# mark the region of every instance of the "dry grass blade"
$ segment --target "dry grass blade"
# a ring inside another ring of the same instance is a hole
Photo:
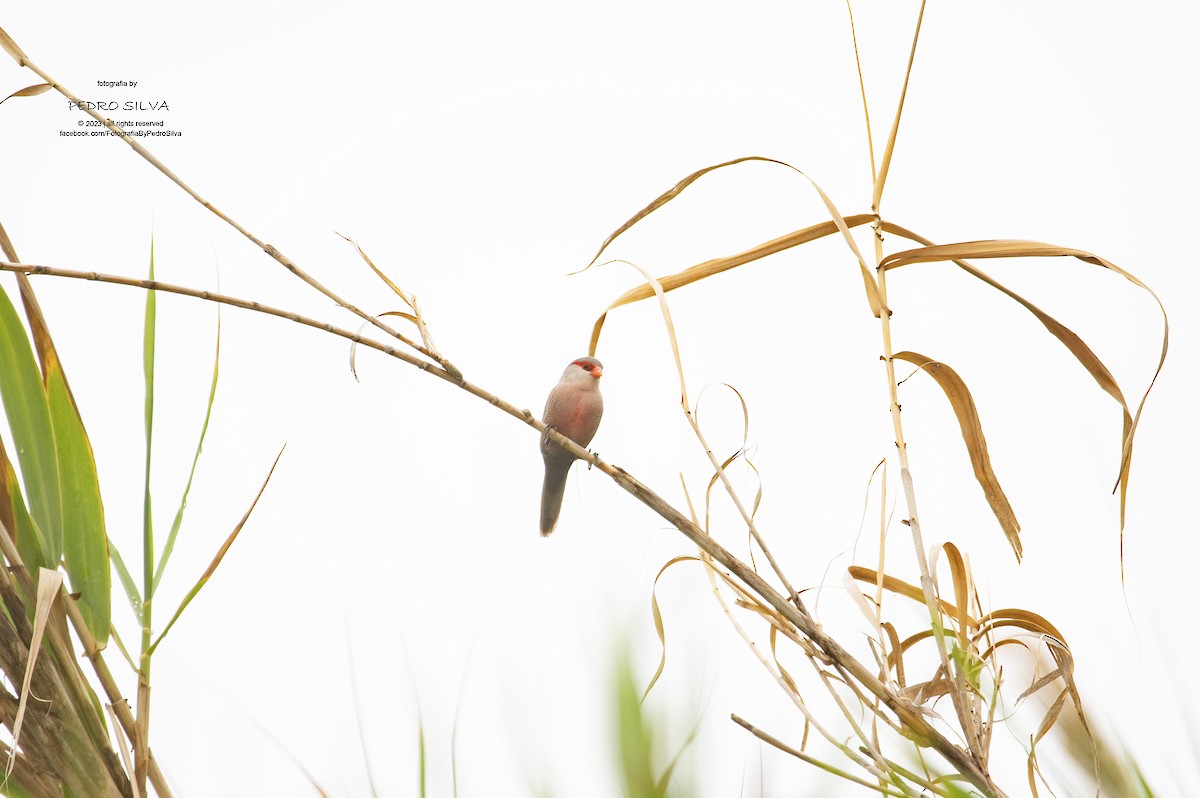
[[[733,255],[708,260],[671,275],[658,279],[663,291],[668,292],[782,251],[838,232],[839,226],[832,221],[817,224],[789,233]],[[616,299],[595,322],[590,345],[591,351],[595,351],[608,312],[618,307],[653,297],[653,288],[647,284],[642,284],[626,292]],[[844,218],[844,223],[847,229],[870,223],[876,218],[870,214],[859,214]]]
[[[935,380],[950,402],[959,423],[976,479],[982,488],[989,504],[1010,543],[1019,563],[1022,555],[1022,546],[1019,539],[1020,526],[1009,502],[992,469],[985,439],[972,396],[960,376],[949,366],[920,354],[906,351],[894,354],[894,358],[913,363]],[[965,601],[967,597],[963,595],[960,600]]]
[[[727,492],[746,524],[752,537],[764,554],[791,600],[798,602],[798,595],[755,526],[753,517],[745,508],[723,468],[718,462],[697,422],[688,398],[677,337],[668,303],[661,284],[644,269],[633,262],[619,260],[640,272],[657,297],[675,363],[681,391],[681,406],[691,428],[722,481]],[[595,355],[594,343],[588,354]]]
[[[883,302],[878,288],[856,243],[850,234],[847,222],[821,187],[803,171],[785,162],[761,156],[746,156],[702,169],[689,175],[629,219],[606,239],[585,269],[594,265],[610,244],[619,236],[641,220],[676,197],[700,177],[716,169],[745,162],[754,161],[779,165],[791,170],[808,180],[826,207],[837,230],[842,233],[844,239],[859,263],[864,286],[873,315],[879,317],[883,308]],[[599,334],[599,328],[603,322],[603,315],[597,323],[593,338],[593,348]],[[761,249],[777,243],[783,239],[776,239],[755,249]],[[875,221],[874,215],[868,215],[863,221]],[[795,246],[797,242],[783,245],[780,249]]]
[[[338,236],[353,246],[364,261],[381,280],[406,304],[411,308],[415,309],[409,295],[401,289],[375,265],[371,259],[356,241],[342,234],[335,232]]]
[[[1050,622],[1042,616],[1031,611],[1019,609],[1002,609],[984,615],[979,623],[993,628],[1001,626],[1016,626],[1038,635],[1049,635],[1065,646],[1066,642],[1065,638],[1059,630]]]
[[[117,743],[117,748],[120,754],[122,762],[128,773],[134,772],[134,765],[130,753],[130,743],[125,735],[116,712],[111,704],[106,704],[105,708],[111,720]],[[136,779],[130,782],[133,795],[133,798],[140,798],[140,791]]]
[[[654,580],[652,588],[652,610],[655,628],[662,650],[660,661],[655,673],[641,696],[641,701],[644,701],[664,671],[666,660],[665,631],[661,613],[656,593],[658,581],[668,568],[682,561],[701,561],[697,557],[690,555],[682,555],[672,559],[660,569]]]
[[[52,605],[63,583],[63,577],[60,572],[40,567],[38,574],[37,594],[32,635],[28,649],[28,658],[17,710],[12,725],[12,740],[5,772],[6,780],[12,776],[15,763],[34,670],[41,648]]]
[[[926,3],[922,0],[919,14],[915,30],[901,93],[897,106],[896,113],[883,156],[878,176],[875,181],[872,199],[872,209],[875,213],[879,212],[882,195],[888,174],[900,123],[906,95],[914,61]]]
[[[952,262],[973,276],[1019,303],[1037,318],[1071,353],[1090,374],[1102,390],[1109,394],[1123,409],[1123,441],[1128,438],[1133,422],[1126,400],[1110,371],[1094,352],[1074,332],[1028,300],[1005,286],[964,260],[956,258]],[[932,241],[897,225],[885,222],[883,226],[885,231],[899,235],[930,247],[935,246]]]
[[[1055,641],[1049,641],[1048,646],[1051,654],[1062,673],[1062,677],[1066,686],[1065,691],[1070,697],[1083,731],[1090,744],[1093,766],[1093,771],[1096,787],[1096,798],[1100,798],[1101,779],[1100,768],[1100,755],[1096,739],[1089,726],[1084,712],[1082,700],[1073,677],[1073,655],[1064,643],[1056,646]]]
[[[611,243],[622,234],[631,228],[639,221],[677,197],[689,186],[701,177],[710,172],[729,166],[750,161],[761,161],[773,163],[782,163],[773,159],[757,156],[745,156],[703,168],[687,176],[635,214],[606,238],[594,256],[584,268],[585,270],[595,264]]]
[[[900,641],[894,625],[890,622],[885,622],[881,624],[887,636],[890,652],[888,656],[889,666],[896,671],[896,683],[903,689],[906,685],[906,678]]]
[[[783,665],[779,659],[777,648],[778,631],[777,627],[772,626],[769,633],[769,643],[773,660],[782,680],[786,683],[789,689],[799,696],[799,687],[791,675]],[[808,736],[808,725],[806,722],[805,732],[801,742],[801,751],[805,748]]]
[[[862,69],[862,65],[858,45],[853,14],[849,0],[845,0],[850,24],[851,40],[855,57],[856,68],[863,107],[869,156],[870,160],[872,185],[877,181],[877,172],[869,109]]]
[[[415,324],[418,324],[418,318],[412,314],[401,311],[389,311],[379,314],[382,317],[390,316],[403,318]]]
[[[1126,428],[1133,422],[1122,392],[1108,369],[1089,347],[1074,332],[1029,301],[962,259],[952,259],[953,263],[973,276],[1006,295],[1027,309],[1068,349],[1093,377],[1100,387],[1120,404],[1124,412]],[[928,246],[934,246],[932,241],[897,225],[886,222],[882,225],[885,232],[893,233]]]
[[[776,748],[820,769],[881,794],[898,798],[904,798],[908,793],[898,791],[888,786],[878,783],[873,783],[835,767],[791,747],[769,734],[757,728],[734,713],[730,718],[755,736]]]
[[[686,414],[691,414],[690,403],[687,396],[686,381],[684,376],[678,342],[669,306],[665,298],[665,293],[658,281],[639,265],[625,260],[611,261],[624,263],[635,269],[643,276],[652,295],[657,296],[662,317],[675,364],[681,392],[681,404]],[[593,357],[596,353],[596,337],[594,337],[588,352]]]
[[[257,505],[263,494],[283,453],[285,446],[276,457],[263,483],[251,504],[214,556],[210,564],[180,604],[168,623],[149,648],[147,653],[152,654],[168,633],[190,603],[205,585],[215,572]]]
[[[853,579],[873,584],[881,583],[884,589],[895,594],[909,598],[921,604],[925,603],[924,593],[921,588],[886,574],[880,575],[875,570],[860,566],[850,566],[847,570]],[[957,608],[949,602],[939,599],[940,606],[944,613],[955,617],[958,612]],[[972,626],[976,623],[972,621]]]
[[[894,253],[881,261],[880,269],[890,269],[914,263],[945,261],[950,260],[971,271],[962,261],[968,258],[1059,257],[1071,257],[1113,271],[1151,295],[1158,306],[1163,319],[1163,332],[1160,356],[1154,374],[1131,420],[1127,420],[1123,434],[1121,465],[1114,490],[1120,492],[1120,520],[1122,540],[1122,581],[1124,577],[1123,566],[1123,534],[1127,492],[1134,436],[1146,401],[1162,369],[1167,354],[1169,341],[1169,321],[1163,304],[1155,292],[1134,275],[1104,259],[1085,251],[1037,242],[1018,240],[985,240],[944,245],[935,245]],[[1099,364],[1101,371],[1095,367],[1099,362],[1087,348],[1078,343],[1090,358],[1081,357],[1081,351],[1060,334],[1060,338],[1093,375],[1104,389],[1120,401],[1128,416],[1128,409],[1114,383],[1112,390],[1105,384],[1112,381],[1111,375]]]
[[[708,483],[705,494],[705,528],[708,529],[710,519],[711,499],[712,490],[732,463],[741,458],[754,473],[758,483],[750,513],[751,520],[755,517],[762,501],[763,495],[762,475],[747,453],[748,441],[749,415],[748,405],[740,392],[727,382],[719,384],[729,389],[737,396],[743,413],[743,433],[741,447],[716,468]],[[706,387],[700,394],[697,400],[695,412],[696,425],[700,424],[700,407]],[[754,565],[754,556],[751,548],[750,552],[752,568]]]
[[[425,348],[413,347],[428,355],[458,378],[461,378],[462,374],[442,357],[435,344],[423,318],[415,295],[404,291],[378,268],[357,242],[337,232],[337,234],[353,246],[363,260],[388,288],[400,298],[411,310],[411,314],[398,311],[392,311],[379,314],[380,318],[390,316],[401,317],[411,322],[417,328]]]
[[[1059,667],[1057,671],[1066,685],[1047,710],[1032,739],[1027,762],[1027,775],[1032,794],[1037,795],[1035,775],[1049,788],[1037,762],[1036,753],[1037,744],[1055,724],[1061,715],[1069,696],[1075,707],[1082,730],[1090,744],[1093,766],[1093,772],[1096,788],[1095,797],[1100,798],[1101,792],[1100,759],[1096,740],[1088,725],[1083,711],[1081,699],[1073,679],[1073,666],[1072,655],[1064,646],[1049,645],[1051,653]]]
[[[967,637],[968,629],[972,621],[968,614],[969,606],[969,599],[968,574],[961,554],[954,544],[949,542],[943,545],[943,549],[946,553],[953,580],[955,596],[955,604],[957,608],[956,619],[958,626],[960,644],[965,650],[968,646]]]
[[[865,593],[855,585],[855,581],[851,575],[846,573],[842,575],[843,586],[847,594],[863,616],[872,626],[874,630],[874,638],[867,638],[871,640],[883,640],[882,626],[879,615],[879,606],[871,601]]]
[[[0,101],[1,104],[14,97],[26,97],[37,96],[50,90],[54,87],[48,83],[42,83],[29,86],[12,93]]]

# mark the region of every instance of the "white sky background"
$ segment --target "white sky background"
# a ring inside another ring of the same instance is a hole
[[[845,8],[841,3],[669,4],[405,4],[388,12],[358,1],[309,10],[259,0],[178,12],[108,4],[7,4],[0,23],[38,65],[84,98],[169,102],[169,112],[109,116],[163,120],[182,137],[144,141],[183,181],[351,301],[375,313],[399,307],[334,230],[354,238],[402,287],[417,293],[440,348],[473,382],[537,413],[566,362],[584,353],[593,320],[639,277],[618,263],[573,276],[612,229],[689,172],[740,155],[775,156],[809,172],[846,215],[870,209],[869,161]],[[457,716],[458,795],[615,795],[608,684],[615,639],[629,639],[639,680],[649,680],[659,656],[649,604],[654,575],[687,542],[600,474],[575,468],[558,530],[547,542],[535,532],[541,468],[535,433],[502,413],[401,363],[361,350],[356,384],[344,340],[228,308],[222,315],[221,385],[184,528],[155,612],[160,627],[250,502],[281,445],[288,448],[250,524],[155,658],[152,743],[179,796],[306,794],[305,777],[256,725],[257,721],[334,795],[369,795],[359,724],[380,795],[415,794],[417,700],[428,743],[431,795],[451,795],[451,740]],[[1093,721],[1120,730],[1162,795],[1177,794],[1199,767],[1183,723],[1196,715],[1193,566],[1200,554],[1194,508],[1196,356],[1194,227],[1197,124],[1194,3],[930,4],[884,204],[885,216],[940,242],[1020,237],[1087,249],[1133,272],[1158,291],[1172,316],[1171,354],[1140,425],[1126,528],[1127,615],[1118,572],[1118,504],[1109,492],[1119,459],[1120,410],[1030,315],[947,264],[907,267],[888,280],[896,344],[951,363],[975,393],[995,468],[1022,522],[1026,559],[1018,568],[973,479],[949,405],[930,380],[910,379],[901,397],[927,544],[952,539],[968,554],[986,601],[1039,611],[1068,636]],[[874,564],[878,491],[853,555],[870,470],[894,450],[878,338],[852,257],[832,237],[669,295],[693,400],[708,385],[701,418],[719,456],[740,446],[740,410],[718,383],[734,384],[751,407],[750,445],[765,484],[759,524],[797,587],[824,584],[819,617],[837,636],[856,643],[864,631],[840,583],[847,564]],[[358,327],[114,140],[59,137],[82,117],[53,93],[0,105],[0,218],[25,262],[133,275],[145,273],[153,233],[159,279],[231,293]],[[802,723],[721,616],[699,566],[679,565],[658,587],[668,638],[668,666],[647,707],[667,720],[672,751],[702,717],[700,737],[680,767],[711,795],[829,794],[828,778],[759,744],[727,720],[731,711],[796,745]],[[139,560],[142,467],[141,291],[38,277],[37,289],[97,452],[110,535],[131,565]],[[593,447],[682,507],[679,472],[698,498],[711,471],[686,426],[658,309],[648,302],[611,313],[600,345],[607,413]],[[662,276],[827,218],[808,183],[782,168],[753,163],[708,176],[609,250]],[[1093,266],[1045,261],[980,265],[1078,332],[1111,368],[1132,404],[1141,397],[1157,357],[1161,324],[1149,295]],[[210,378],[215,306],[161,295],[154,486],[158,541],[165,539],[194,449]],[[855,5],[878,153],[882,152],[910,42],[915,3]],[[1004,785],[1022,794],[1021,725],[996,745]],[[917,580],[899,507],[889,547],[889,571]],[[720,540],[744,556],[744,541],[727,500],[713,509]],[[2,94],[39,81],[3,58]],[[131,645],[136,629],[118,591],[113,615]],[[98,80],[138,80],[137,89],[98,89]]]

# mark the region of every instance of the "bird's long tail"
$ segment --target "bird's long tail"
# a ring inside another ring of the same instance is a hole
[[[560,464],[547,461],[542,494],[540,528],[543,537],[550,535],[553,531],[559,517],[563,500],[571,462]]]

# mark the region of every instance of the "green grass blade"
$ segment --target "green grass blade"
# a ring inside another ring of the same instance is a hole
[[[73,591],[80,594],[79,608],[100,645],[107,641],[110,627],[111,582],[103,510],[94,456],[80,413],[73,397],[43,314],[27,278],[19,278],[18,283],[32,341],[40,360],[44,401],[50,424],[49,435],[32,441],[33,445],[54,448],[57,470],[53,483],[58,502],[56,527],[42,521],[39,515],[39,501],[32,501],[34,518],[42,530],[47,547],[46,560],[56,567],[61,557]],[[13,346],[19,343],[12,337],[15,314],[6,297],[0,315],[9,318],[0,323]],[[24,473],[26,492],[32,491],[34,479]],[[14,437],[20,457],[23,445],[15,430]],[[5,251],[12,251],[6,241]],[[26,344],[16,348],[27,350]],[[26,365],[17,370],[28,371]]]
[[[614,693],[616,708],[620,765],[625,795],[635,798],[663,798],[666,786],[655,779],[653,762],[656,745],[655,735],[643,711],[642,698],[634,682],[627,651],[622,648],[616,663]]]
[[[153,527],[151,487],[152,444],[154,397],[155,335],[156,321],[156,291],[150,289],[146,294],[143,343],[144,400],[145,454],[144,493],[143,504],[143,590],[147,600],[152,600],[155,580],[154,568],[155,556],[153,541]],[[150,251],[149,280],[155,280],[154,241],[152,235]]]
[[[424,726],[418,709],[418,745],[419,767],[419,794],[420,798],[427,798],[427,756]]]
[[[182,601],[166,626],[146,652],[147,656],[151,655],[156,649],[193,599],[197,596],[215,572],[252,513],[264,492],[283,453],[281,449],[259,491],[248,509],[217,552],[208,567]]]
[[[221,325],[220,312],[218,308],[217,323],[216,347],[209,395],[204,419],[189,475],[167,539],[161,555],[153,581],[153,591],[156,591],[170,557],[181,526],[189,495],[211,417],[219,376]]]
[[[47,397],[28,336],[6,292],[0,290],[0,361],[5,365],[0,370],[0,391],[21,470],[24,487],[29,500],[29,510],[44,536],[43,562],[58,563],[62,553],[62,503],[58,461]]]
[[[2,439],[0,439],[0,520],[14,540],[23,563],[30,572],[36,572],[37,568],[47,566],[42,557],[45,546],[41,531],[27,510],[14,469],[8,457]]]
[[[109,540],[109,550],[112,562],[117,571],[119,579],[125,591],[136,618],[140,624],[143,619],[143,602],[136,584],[117,548]]]
[[[94,456],[82,419],[67,384],[65,375],[54,350],[50,348],[42,354],[54,439],[58,449],[59,475],[63,501],[63,561],[73,592],[79,594],[79,607],[92,633],[101,645],[107,642],[111,621],[111,575],[103,508]]]

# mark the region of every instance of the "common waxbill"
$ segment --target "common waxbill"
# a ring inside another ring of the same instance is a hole
[[[574,361],[565,369],[559,382],[549,394],[543,416],[544,423],[582,447],[586,447],[597,431],[603,411],[603,402],[599,389],[599,380],[603,372],[602,364],[594,358],[584,356]],[[547,437],[542,437],[541,448],[545,465],[545,474],[541,502],[540,530],[543,537],[549,535],[554,529],[560,513],[569,470],[576,457]]]

